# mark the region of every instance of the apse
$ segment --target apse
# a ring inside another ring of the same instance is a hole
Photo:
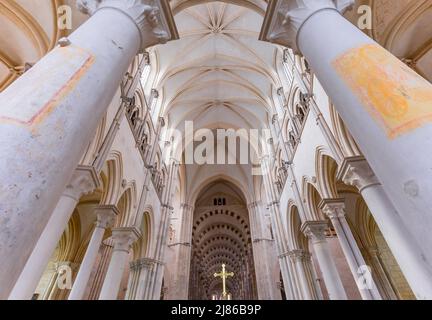
[[[217,180],[202,189],[196,201],[193,222],[191,272],[190,277],[189,295],[191,299],[205,300],[214,297],[221,297],[223,289],[223,280],[214,274],[222,272],[222,265],[226,266],[227,273],[233,272],[234,276],[226,278],[226,290],[234,300],[253,299],[257,298],[255,274],[248,212],[244,196],[240,190],[231,183],[224,180]]]

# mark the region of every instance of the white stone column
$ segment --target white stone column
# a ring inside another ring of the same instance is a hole
[[[182,220],[179,242],[170,246],[172,250],[175,250],[176,260],[177,265],[174,269],[174,286],[169,294],[168,300],[187,300],[189,291],[189,282],[192,246],[192,235],[193,219],[194,207],[188,204],[184,203],[181,205],[182,213],[181,222]]]
[[[94,230],[85,255],[76,278],[74,282],[73,287],[69,296],[68,300],[79,300],[83,299],[88,283],[92,271],[99,251],[100,246],[101,246],[106,229],[112,226],[115,222],[115,220],[119,213],[118,209],[112,205],[102,205],[95,208],[95,213],[97,217],[96,225]]]
[[[0,195],[0,257],[7,257],[0,260],[0,299],[7,299],[17,279],[49,219],[49,215],[55,206],[103,116],[134,56],[144,48],[176,38],[177,34],[167,1],[159,0],[124,1],[120,0],[78,0],[81,11],[93,15],[67,39],[62,39],[59,46],[50,52],[26,73],[0,94],[0,168],[2,185]]]
[[[346,300],[347,298],[341,279],[331,254],[325,235],[325,231],[328,226],[326,221],[305,221],[302,226],[302,232],[310,239],[323,276],[328,293],[331,300]]]
[[[294,281],[290,265],[288,247],[287,241],[284,229],[282,224],[279,203],[277,199],[276,194],[270,173],[270,158],[268,155],[264,155],[261,159],[261,167],[263,178],[264,187],[266,192],[267,198],[269,202],[267,206],[270,211],[271,222],[275,237],[281,271],[285,289],[285,293],[288,300],[292,300],[295,299],[294,286]]]
[[[417,242],[414,237],[406,227],[398,211],[394,208],[382,186],[367,162],[363,157],[351,157],[345,159],[340,168],[338,174],[338,179],[343,180],[346,184],[356,186],[359,190],[387,243],[413,291],[417,298],[422,299],[432,299],[432,271],[431,267],[425,259],[426,255]]]
[[[151,274],[156,262],[154,260],[147,258],[142,258],[136,262],[136,267],[139,271],[138,280],[138,284],[137,282],[136,287],[135,300],[145,300],[146,298],[146,293],[149,287]]]
[[[93,167],[83,166],[78,166],[73,176],[62,195],[47,224],[16,283],[9,297],[12,300],[26,300],[31,298],[56,247],[62,235],[66,228],[72,214],[81,197],[86,194],[90,193],[99,186],[99,179]]]
[[[304,263],[310,261],[311,257],[310,253],[300,249],[290,251],[290,256],[296,269],[300,284],[303,297],[304,300],[315,300],[316,298],[310,283],[308,279]]]
[[[381,253],[377,247],[368,247],[363,250],[370,256],[370,260],[374,270],[376,274],[376,280],[380,285],[380,287],[383,297],[388,300],[396,300],[400,299],[390,279],[388,274],[384,268],[381,259]]]
[[[177,174],[180,162],[172,158],[170,161],[167,183],[164,189],[162,203],[161,218],[156,246],[155,260],[158,263],[155,263],[154,272],[151,278],[151,284],[148,298],[151,300],[155,300],[159,299],[162,286],[165,263],[165,255],[167,243],[170,216],[173,209],[172,202],[172,190]]]
[[[432,115],[430,106],[432,98],[432,85],[339,14],[353,4],[355,0],[281,0],[271,2],[261,35],[261,39],[288,46],[303,54],[350,131],[382,185],[390,200],[401,215],[400,219],[422,249],[424,262],[432,267],[432,215],[430,214],[432,206],[432,174],[430,153],[425,150],[432,150]],[[431,297],[429,292],[417,291],[417,297]]]
[[[112,229],[112,237],[114,244],[113,252],[111,259],[100,295],[98,300],[116,300],[118,295],[122,279],[129,255],[130,249],[133,243],[139,239],[141,235],[138,229],[134,227],[121,227]]]
[[[278,264],[276,251],[274,247],[274,241],[271,237],[269,229],[261,214],[262,206],[262,202],[253,202],[248,205],[250,224],[252,243],[253,257],[257,287],[258,298],[261,300],[280,300],[281,296],[280,291],[276,284],[276,280],[279,281],[279,279],[275,279],[273,275],[273,268]]]
[[[370,267],[366,265],[365,261],[358,246],[349,226],[346,220],[345,204],[344,199],[323,199],[319,206],[323,213],[330,218],[335,230],[340,244],[354,279],[361,295],[364,300],[382,300],[371,274],[364,274],[366,267],[371,271]]]

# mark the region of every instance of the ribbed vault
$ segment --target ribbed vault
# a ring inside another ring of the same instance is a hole
[[[172,1],[171,5],[175,14],[175,19],[180,36],[180,40],[156,48],[153,53],[159,63],[159,68],[155,87],[161,95],[159,103],[161,114],[167,118],[170,127],[181,129],[185,120],[192,120],[196,122],[196,127],[206,127],[212,122],[224,123],[226,119],[235,119],[239,127],[252,128],[263,128],[269,115],[274,107],[273,98],[276,89],[280,84],[274,67],[275,63],[276,48],[272,45],[257,40],[261,27],[265,5],[265,1]],[[235,2],[246,6],[235,5],[227,2]]]

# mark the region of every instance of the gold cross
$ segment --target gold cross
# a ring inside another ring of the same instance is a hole
[[[229,277],[233,277],[235,273],[231,272],[226,272],[226,265],[224,264],[222,264],[222,272],[220,273],[215,273],[214,276],[215,278],[218,277],[222,278],[223,289],[223,293],[222,294],[223,298],[226,298],[228,294],[227,295],[226,286],[226,279]]]

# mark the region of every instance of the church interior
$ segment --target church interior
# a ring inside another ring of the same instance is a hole
[[[0,0],[0,300],[432,300],[432,180],[431,161],[432,139],[432,0]]]

